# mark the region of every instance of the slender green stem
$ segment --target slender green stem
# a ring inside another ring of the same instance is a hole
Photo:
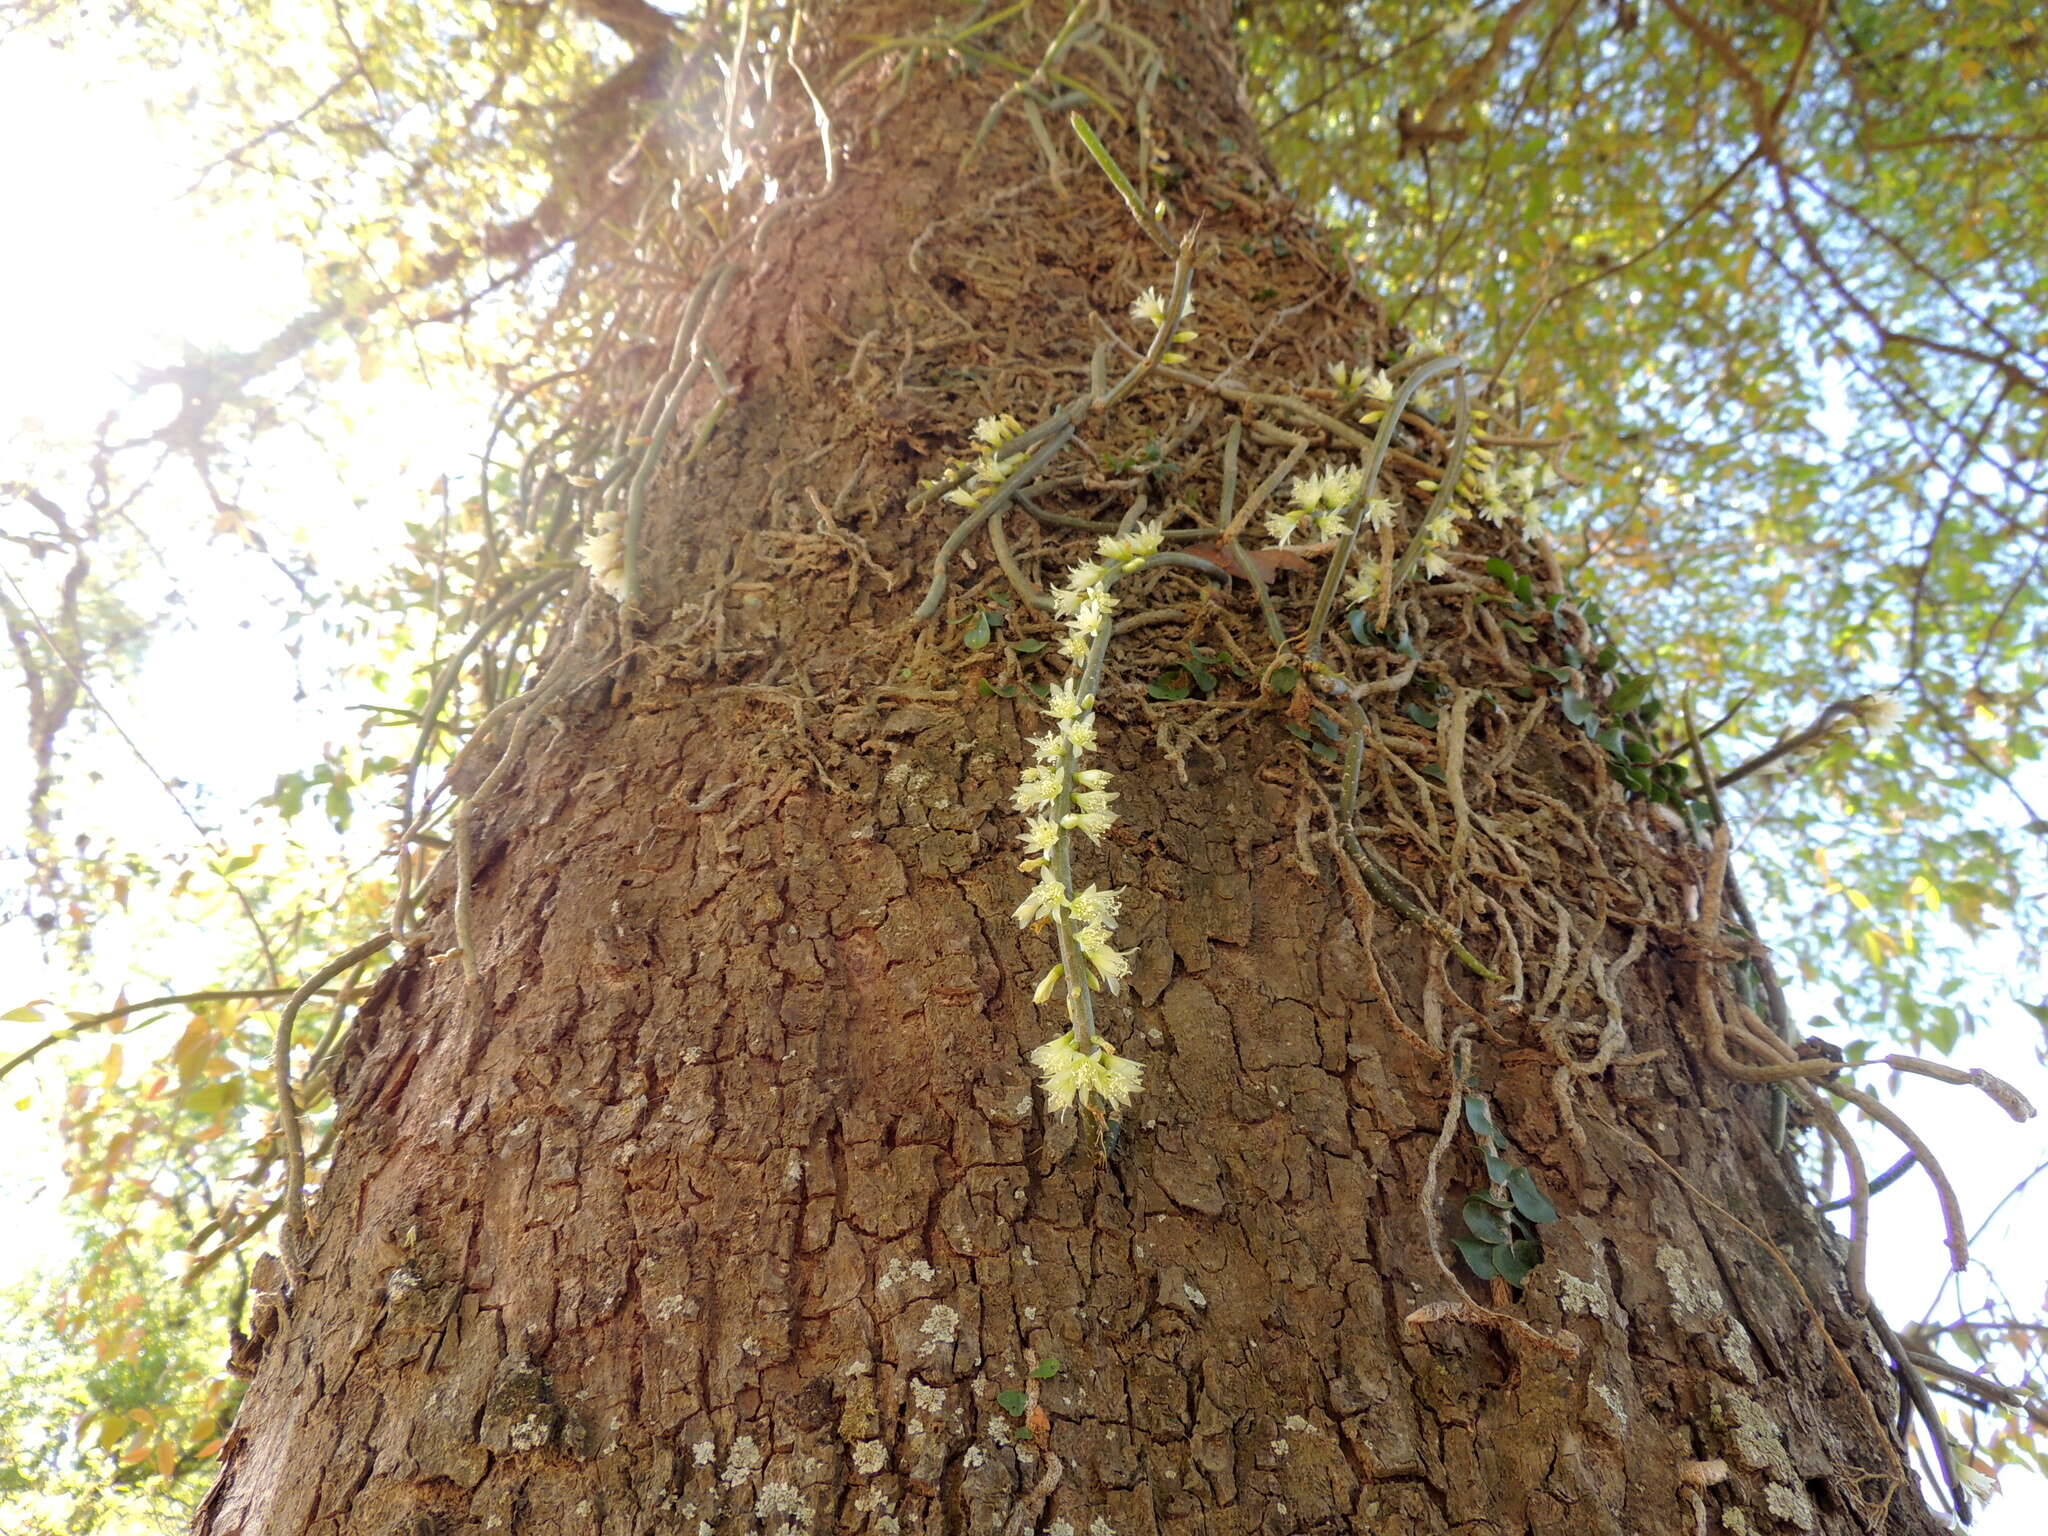
[[[1143,202],[1135,187],[1082,115],[1075,112],[1068,115],[1070,125],[1098,166],[1116,189],[1142,230],[1169,255],[1175,254],[1176,246]]]
[[[1378,480],[1405,407],[1416,392],[1432,378],[1463,368],[1456,358],[1442,357],[1429,360],[1405,378],[1387,405],[1363,470],[1362,484],[1352,506],[1345,509],[1348,527],[1328,566],[1311,619],[1304,649],[1305,658],[1312,663],[1320,661],[1323,632],[1340,589],[1361,529],[1360,509],[1377,491]],[[1455,483],[1455,472],[1438,490]]]

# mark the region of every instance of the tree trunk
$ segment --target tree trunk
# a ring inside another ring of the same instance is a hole
[[[798,170],[707,324],[738,397],[699,457],[657,479],[644,537],[644,631],[608,683],[565,695],[473,815],[473,983],[455,960],[452,912],[388,974],[357,1028],[338,1094],[343,1125],[297,1282],[195,1527],[201,1533],[1099,1533],[1934,1531],[1888,1427],[1897,1402],[1823,1225],[1766,1141],[1767,1098],[1712,1071],[1692,999],[1705,854],[1624,797],[1598,753],[1520,682],[1468,582],[1430,583],[1410,608],[1437,719],[1381,692],[1360,817],[1371,842],[1516,988],[1447,968],[1440,937],[1338,879],[1312,781],[1330,782],[1270,708],[1154,707],[1145,686],[1189,629],[1151,624],[1114,647],[1099,712],[1123,822],[1083,863],[1125,891],[1134,976],[1103,1024],[1149,1076],[1118,1133],[1048,1112],[1026,1057],[1050,1030],[1030,996],[1049,950],[1009,920],[1024,890],[1008,796],[1040,725],[1029,692],[1010,693],[1001,645],[963,651],[957,625],[1003,578],[970,544],[936,625],[907,623],[958,508],[905,503],[989,411],[1038,420],[1084,385],[1102,327],[1171,267],[1055,120],[1062,177],[1012,108],[965,171],[961,154],[1008,77],[926,61],[874,135],[844,130],[895,88],[884,57],[843,95],[837,183]],[[1267,179],[1231,68],[1224,6],[1118,6],[1164,54],[1148,117],[1176,230],[1201,220],[1191,369],[1297,391],[1391,349],[1378,313]],[[1172,473],[1114,493],[1073,484],[1044,506],[1114,520],[1135,494],[1212,519],[1230,401],[1157,380],[1082,429],[1103,456],[1178,434]],[[1562,1211],[1523,1290],[1444,1267],[1463,1197],[1489,1180],[1459,1113],[1458,1073]],[[1261,633],[1248,591],[1165,570],[1124,611],[1179,605],[1207,638]],[[1047,584],[1091,542],[1018,515],[1007,532]],[[614,605],[591,591],[563,651],[581,676],[612,656]],[[930,30],[931,21],[846,12],[844,38]],[[1298,625],[1311,578],[1280,571],[1274,593]],[[1108,71],[1089,78],[1132,123],[1139,103]],[[1280,457],[1248,437],[1243,493]],[[999,33],[1027,63],[1046,35]],[[1137,135],[1105,132],[1127,166]]]

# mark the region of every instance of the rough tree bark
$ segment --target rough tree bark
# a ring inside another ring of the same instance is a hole
[[[1893,1388],[1846,1293],[1839,1254],[1763,1134],[1765,1100],[1708,1066],[1690,999],[1702,852],[1626,803],[1595,754],[1532,720],[1553,698],[1390,723],[1363,804],[1380,848],[1420,890],[1445,889],[1425,845],[1454,818],[1443,784],[1418,772],[1454,719],[1468,800],[1519,836],[1525,898],[1593,916],[1588,955],[1531,954],[1521,1003],[1452,970],[1426,930],[1347,894],[1321,841],[1302,751],[1267,709],[1208,710],[1195,746],[1115,663],[1100,712],[1125,815],[1097,867],[1130,894],[1122,935],[1139,959],[1107,1026],[1150,1073],[1113,1156],[1077,1120],[1047,1116],[1025,1056],[1050,1031],[1029,997],[1046,948],[1008,920],[1023,890],[1007,796],[1037,723],[1030,699],[977,689],[996,657],[906,621],[955,510],[904,501],[990,409],[1036,417],[1084,383],[1099,327],[1168,270],[1099,175],[1072,157],[1057,184],[1021,118],[1005,116],[970,170],[960,156],[1003,81],[929,62],[881,126],[746,254],[710,328],[739,396],[701,457],[658,481],[646,533],[647,625],[617,683],[567,695],[475,818],[475,985],[454,960],[451,915],[389,972],[356,1031],[338,1095],[344,1127],[317,1203],[307,1272],[266,1351],[196,1529],[208,1536],[320,1533],[1015,1533],[1934,1531],[1899,1462]],[[1181,226],[1202,217],[1197,370],[1235,358],[1314,387],[1326,362],[1390,352],[1380,316],[1266,175],[1232,70],[1224,6],[1118,6],[1165,57],[1148,111]],[[1470,1139],[1455,1135],[1429,1188],[1461,1039],[1502,1128],[1563,1209],[1525,1291],[1449,1279],[1430,1252],[1480,1175]],[[1096,448],[1141,444],[1201,416],[1154,501],[1211,514],[1226,401],[1161,385],[1087,430]],[[1456,693],[1504,681],[1452,589],[1430,598],[1422,664]],[[1606,1017],[1606,991],[1626,1024],[1624,1060],[1552,1081],[1595,1049],[1554,1021]],[[613,633],[610,601],[590,593],[567,651],[595,667]],[[846,11],[845,38],[928,29],[931,18]],[[890,88],[882,59],[834,107],[852,121]],[[1200,578],[1171,574],[1148,601],[1203,613]],[[1025,557],[1086,544],[1015,519]],[[1500,961],[1499,923],[1468,903],[1467,937]],[[1002,580],[980,556],[955,593]]]

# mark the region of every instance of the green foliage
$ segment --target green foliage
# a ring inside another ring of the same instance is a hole
[[[2040,772],[2048,635],[2041,486],[2048,469],[2048,276],[2036,230],[2048,207],[2047,29],[2027,7],[1976,0],[1961,6],[1854,4],[1804,12],[1591,6],[1245,7],[1239,29],[1271,153],[1285,178],[1340,221],[1355,261],[1403,322],[1463,335],[1468,352],[1520,381],[1526,413],[1580,437],[1568,461],[1582,488],[1558,545],[1574,584],[1627,616],[1628,650],[1665,696],[1753,702],[1729,730],[1728,762],[1747,756],[1826,701],[1899,684],[1912,707],[1902,742],[1875,757],[1846,749],[1737,797],[1782,946],[1839,998],[1850,1030],[1927,1041],[1900,999],[1970,977],[1955,941],[2002,928],[2037,962],[2045,918],[2020,892],[2048,877]],[[1666,797],[1633,731],[1602,739],[1590,696],[1561,701],[1640,792]],[[1807,848],[1833,857],[1833,877],[1816,881]],[[1493,571],[1522,602],[1515,572]]]
[[[1486,1099],[1471,1093],[1463,1098],[1463,1123],[1480,1144],[1490,1184],[1466,1197],[1460,1210],[1467,1235],[1452,1238],[1469,1270],[1480,1280],[1500,1279],[1519,1290],[1543,1259],[1539,1227],[1556,1220],[1559,1212],[1533,1175],[1524,1167],[1508,1158],[1505,1139],[1493,1124]]]

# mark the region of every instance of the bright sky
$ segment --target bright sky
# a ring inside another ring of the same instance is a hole
[[[0,483],[19,477],[39,441],[81,438],[140,366],[176,357],[181,343],[247,345],[297,310],[306,289],[294,255],[261,239],[262,209],[242,229],[231,219],[204,219],[176,199],[192,171],[139,111],[136,82],[117,65],[15,42],[0,60],[0,203],[17,217],[0,253]],[[186,784],[202,818],[236,851],[280,833],[247,810],[281,771],[317,762],[324,744],[352,739],[357,721],[321,683],[332,660],[313,639],[294,661],[279,626],[286,585],[233,540],[207,538],[210,516],[194,489],[177,482],[145,511],[185,605],[185,623],[155,636],[140,680],[105,703],[162,774]],[[273,442],[249,508],[279,531],[308,534],[329,574],[375,570],[439,473],[461,475],[479,441],[476,399],[454,379],[428,389],[390,373],[359,397],[343,483],[332,452],[298,439]],[[49,969],[30,934],[0,929],[0,1013],[40,996],[88,1007],[126,986],[143,996],[160,980],[203,986],[226,935],[164,935],[112,924],[100,937],[96,973],[84,983]],[[2048,1149],[2039,1121],[2016,1127],[1974,1093],[1913,1081],[1896,1102],[1945,1159],[1974,1224]],[[0,1109],[0,1200],[7,1208],[9,1242],[0,1247],[0,1284],[62,1253],[66,1234],[52,1191],[62,1187],[52,1135],[38,1113],[16,1111],[17,1083]],[[1897,1325],[1921,1317],[1946,1272],[1937,1211],[1925,1180],[1911,1176],[1875,1202],[1872,1287]],[[86,819],[142,854],[192,846],[194,835],[154,776],[112,743],[93,762],[105,779],[91,790]],[[2042,1310],[2048,1175],[1985,1233],[1978,1257],[2012,1292],[2012,1312],[2026,1317]],[[1961,1047],[1957,1061],[1997,1072],[2048,1105],[2038,1028],[2005,998],[1989,998],[1993,1027]],[[2006,1493],[1978,1518],[1983,1536],[2034,1536],[2048,1528],[2048,1482],[2006,1473]],[[0,815],[17,815],[27,783],[14,725],[0,753]],[[0,1024],[0,1056],[38,1025]],[[1892,1162],[1892,1147],[1873,1149],[1874,1169]],[[166,937],[176,939],[178,963],[164,960]]]

